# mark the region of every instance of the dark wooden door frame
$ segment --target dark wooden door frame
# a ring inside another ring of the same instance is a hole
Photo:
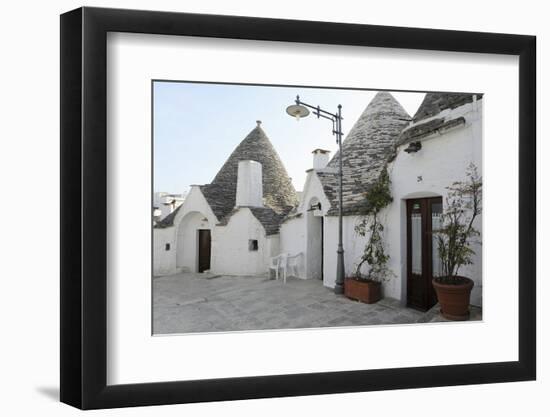
[[[433,271],[432,246],[432,204],[442,202],[442,197],[429,197],[427,198],[415,198],[406,200],[406,224],[407,272],[406,283],[407,287],[406,294],[407,306],[413,308],[425,311],[429,309],[435,305],[437,301],[434,289],[431,283]],[[414,282],[412,270],[411,215],[415,202],[420,204],[422,242],[421,253],[421,265],[422,271],[421,278],[415,278],[422,280],[419,284]],[[420,299],[412,297],[414,291],[420,292]],[[417,284],[415,289],[413,284]]]
[[[197,271],[200,273],[210,269],[211,255],[211,233],[210,229],[198,229],[197,234],[198,247],[197,250]]]
[[[427,255],[428,277],[428,286],[427,291],[428,305],[431,307],[437,303],[437,297],[434,288],[432,284],[433,274],[433,232],[432,228],[433,214],[433,204],[442,203],[442,197],[433,197],[428,199],[427,200],[427,206],[426,215],[427,213],[426,221],[427,225],[426,236],[426,249],[428,256]]]

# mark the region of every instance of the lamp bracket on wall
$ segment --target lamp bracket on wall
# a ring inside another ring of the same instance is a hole
[[[415,141],[417,142],[413,142],[409,143],[409,145],[404,151],[410,154],[411,153],[415,153],[422,149],[422,145],[420,141]]]
[[[321,204],[319,201],[318,203],[312,204],[308,210],[307,210],[308,212],[311,211],[321,210]]]

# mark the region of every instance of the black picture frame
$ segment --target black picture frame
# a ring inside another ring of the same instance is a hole
[[[535,380],[536,376],[536,51],[536,38],[532,36],[273,19],[84,7],[61,15],[61,312],[61,401],[82,409],[90,409],[337,393]],[[108,32],[120,32],[311,43],[515,55],[519,57],[519,293],[519,361],[507,362],[264,376],[107,386],[107,287],[106,283],[107,203],[107,180],[106,42]]]

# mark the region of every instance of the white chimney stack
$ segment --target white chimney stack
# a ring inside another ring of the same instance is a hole
[[[258,162],[250,160],[243,160],[238,162],[238,171],[236,195],[236,206],[263,207],[263,195],[262,172],[262,164]]]
[[[321,149],[316,149],[312,152],[313,154],[313,168],[314,170],[318,170],[322,169],[326,167],[329,161],[330,151]]]

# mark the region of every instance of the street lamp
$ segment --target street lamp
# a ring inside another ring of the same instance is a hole
[[[294,104],[287,107],[286,111],[290,116],[295,117],[298,121],[300,118],[307,117],[310,113],[308,108],[313,110],[313,114],[320,118],[324,118],[331,121],[333,126],[332,134],[336,136],[339,147],[339,211],[337,261],[336,281],[334,291],[337,294],[343,294],[344,290],[344,280],[345,274],[343,240],[343,184],[342,141],[343,134],[342,131],[342,122],[341,109],[342,107],[339,103],[337,113],[332,113],[322,109],[318,106],[313,106],[301,101],[299,96],[297,96]]]
[[[305,106],[298,104],[294,105],[291,105],[287,107],[287,112],[290,116],[295,117],[298,122],[300,118],[307,117],[310,113],[309,111]]]

